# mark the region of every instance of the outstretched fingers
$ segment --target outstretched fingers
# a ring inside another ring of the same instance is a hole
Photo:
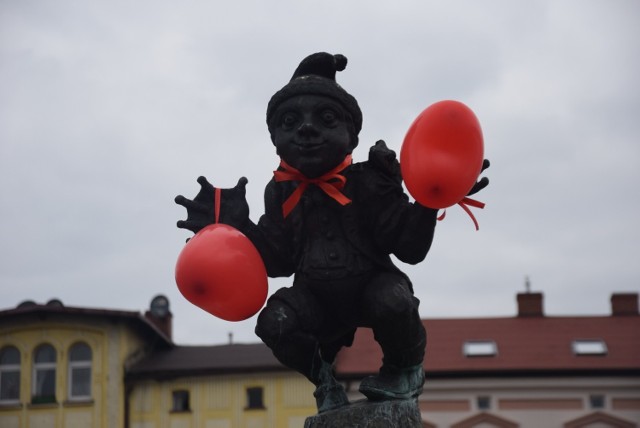
[[[239,191],[244,192],[246,191],[246,184],[248,183],[248,179],[245,177],[241,177],[234,188],[235,189]]]
[[[486,177],[482,177],[481,179],[477,181],[468,193],[467,196],[473,195],[488,186],[490,180]],[[484,172],[490,166],[490,162],[488,159],[484,159],[480,173]]]
[[[246,177],[241,177],[237,183],[234,187],[223,190],[223,197],[235,200],[244,199],[246,192],[246,185],[248,181]]]
[[[194,233],[196,233],[204,227],[202,223],[203,222],[199,222],[187,220],[179,220],[176,224],[178,228],[189,230],[193,232]]]
[[[469,192],[467,196],[473,195],[474,194],[485,188],[489,183],[489,179],[486,177],[484,177],[477,182],[476,182],[472,188]]]
[[[174,200],[176,204],[180,205],[184,207],[188,210],[193,210],[204,213],[208,212],[208,207],[204,204],[188,199],[182,195],[178,195]]]
[[[202,186],[200,187],[210,189],[213,188],[213,187],[204,176],[199,176],[197,179],[197,182]]]

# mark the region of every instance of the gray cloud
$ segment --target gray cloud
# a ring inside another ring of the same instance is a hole
[[[177,340],[182,343],[221,343],[232,330],[238,340],[255,341],[252,320],[234,324],[215,319],[184,301],[173,281],[174,262],[188,234],[174,226],[186,213],[172,201],[175,194],[196,195],[196,176],[207,175],[217,186],[230,187],[243,175],[250,179],[247,195],[255,221],[262,211],[262,191],[278,161],[263,121],[268,98],[287,81],[302,57],[316,51],[342,52],[349,58],[348,68],[337,76],[340,83],[356,96],[364,111],[364,126],[354,158],[364,160],[369,145],[381,138],[398,151],[407,128],[422,109],[443,98],[463,101],[475,111],[483,127],[491,184],[479,197],[488,207],[476,211],[481,229],[477,234],[462,209],[449,208],[425,263],[403,267],[414,281],[423,316],[494,316],[515,314],[515,293],[524,289],[524,275],[530,275],[534,289],[544,291],[548,314],[606,314],[612,291],[639,291],[640,229],[637,225],[640,117],[638,4],[629,0],[610,3],[587,1],[516,4],[505,2],[336,2],[315,3],[242,1],[221,6],[212,2],[112,2],[99,5],[67,0],[53,3],[5,2],[0,9],[0,226],[0,307],[7,308],[27,299],[43,302],[56,296],[68,305],[144,310],[155,293],[165,293],[171,299]],[[270,281],[270,291],[289,284],[289,279]]]

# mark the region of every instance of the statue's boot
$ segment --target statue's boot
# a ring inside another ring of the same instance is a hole
[[[327,411],[332,410],[345,406],[349,404],[344,388],[339,384],[331,385],[319,385],[314,392],[314,398],[315,396],[318,410],[318,413],[322,413]]]
[[[425,378],[423,368],[421,364],[403,368],[397,367],[389,364],[385,364],[377,375],[368,377],[363,380],[359,389],[369,400],[378,401],[392,399],[407,399],[415,397],[421,394]]]
[[[332,372],[332,365],[321,359],[319,360],[321,361],[318,373],[316,385],[316,389],[314,393],[319,414],[327,411],[336,409],[349,404],[349,402],[344,389],[335,379]]]

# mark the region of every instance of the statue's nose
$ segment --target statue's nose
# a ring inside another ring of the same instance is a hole
[[[313,124],[313,123],[309,121],[304,121],[300,126],[297,131],[299,135],[304,136],[316,136],[318,133],[317,129]]]

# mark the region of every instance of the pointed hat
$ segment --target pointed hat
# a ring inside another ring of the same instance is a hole
[[[341,104],[352,117],[356,137],[362,128],[362,113],[355,98],[344,90],[335,80],[336,72],[345,70],[347,58],[340,54],[333,55],[325,52],[321,52],[310,55],[301,61],[288,84],[273,95],[267,107],[267,123],[271,131],[272,127],[271,120],[279,104],[291,97],[304,94],[320,95],[332,98]]]

